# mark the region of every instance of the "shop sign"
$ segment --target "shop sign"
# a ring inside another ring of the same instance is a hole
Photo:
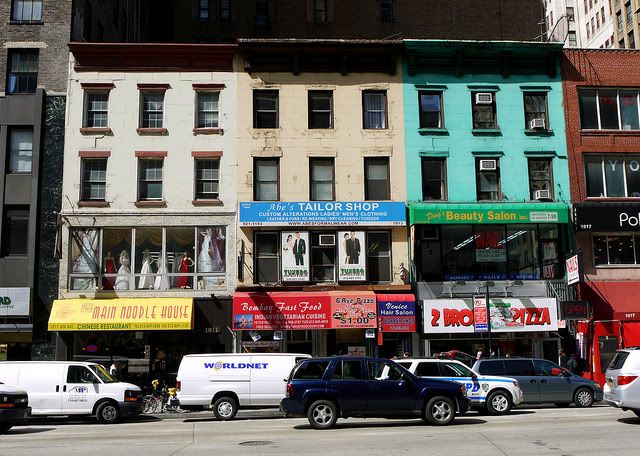
[[[365,338],[368,339],[375,339],[376,337],[375,329],[374,329],[368,328],[370,329],[365,329]]]
[[[564,205],[552,204],[533,204],[489,204],[484,207],[480,204],[471,205],[443,204],[436,205],[412,204],[410,208],[410,224],[483,224],[564,223],[568,223],[568,211]]]
[[[582,280],[581,276],[580,259],[579,254],[576,254],[566,259],[567,284],[570,285],[580,282]]]
[[[282,248],[281,256],[282,260],[281,262],[282,282],[305,282],[310,280],[309,253],[309,233],[297,231],[281,232],[281,240]]]
[[[235,293],[233,301],[233,330],[285,330],[360,328],[376,328],[377,323],[375,294],[371,292],[314,292],[304,293],[282,292],[272,293]]]
[[[338,231],[339,266],[338,277],[339,281],[366,281],[366,252],[362,250],[366,248],[365,241],[365,231]]]
[[[611,203],[600,202],[596,203],[577,203],[573,205],[574,224],[576,231],[605,231],[609,232],[628,231],[637,231],[640,227],[640,203],[627,203],[617,202]]]
[[[49,331],[88,331],[123,330],[187,330],[192,328],[193,313],[192,308],[193,300],[189,298],[121,298],[117,299],[79,299],[55,300],[51,312],[48,325]]]
[[[583,300],[578,300],[576,301],[560,301],[560,318],[563,320],[587,320],[590,318],[589,305],[587,301]]]
[[[557,305],[555,298],[505,299],[492,298],[490,302],[489,322],[492,332],[502,333],[515,332],[554,331],[558,329]],[[435,299],[433,300],[424,300],[424,333],[474,333],[474,307],[471,299]]]
[[[473,308],[474,328],[474,332],[481,333],[488,332],[487,312],[486,301],[486,296],[483,295],[473,296]]]
[[[348,356],[356,356],[361,357],[366,356],[366,348],[363,346],[348,346],[347,353]]]
[[[29,310],[30,304],[30,288],[26,287],[24,288],[0,288],[0,317],[13,316],[29,316],[30,314]]]
[[[243,202],[239,204],[239,225],[243,227],[264,226],[401,226],[406,226],[406,205],[401,202],[321,202],[313,201],[311,202]]]
[[[490,231],[477,233],[474,241],[476,262],[485,263],[506,262],[507,259],[504,239],[504,233],[501,231]]]
[[[389,299],[384,296],[378,295],[378,307],[379,329],[382,332],[416,332],[416,302],[412,295],[401,295],[403,300],[393,300]],[[391,297],[394,295],[387,295]]]

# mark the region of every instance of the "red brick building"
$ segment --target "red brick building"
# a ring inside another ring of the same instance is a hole
[[[617,348],[640,345],[640,74],[640,52],[631,50],[565,50],[562,67],[567,140],[576,250],[582,254],[582,269],[585,277],[578,286],[580,298],[589,302],[592,312],[591,322],[579,324],[577,338],[581,345],[581,354],[587,359],[592,377],[602,383],[608,363]]]

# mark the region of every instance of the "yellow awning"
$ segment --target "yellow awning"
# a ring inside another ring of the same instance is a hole
[[[53,305],[47,328],[51,331],[88,331],[133,330],[188,330],[192,328],[193,316],[193,300],[189,298],[120,298],[116,299],[77,299],[55,300]]]

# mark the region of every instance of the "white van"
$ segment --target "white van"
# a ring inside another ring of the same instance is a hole
[[[143,411],[142,394],[141,389],[135,385],[114,380],[102,366],[94,363],[65,361],[65,362],[34,361],[14,362],[0,362],[0,382],[15,385],[27,392],[33,416],[76,415],[94,415],[100,423],[109,424],[117,422],[119,418],[139,414]]]
[[[179,366],[177,378],[177,394],[181,408],[188,410],[197,410],[212,408],[215,416],[220,420],[232,420],[240,407],[278,407],[286,392],[285,380],[298,361],[312,357],[306,354],[272,353],[244,353],[240,354],[222,353],[220,354],[195,354],[184,356]]]

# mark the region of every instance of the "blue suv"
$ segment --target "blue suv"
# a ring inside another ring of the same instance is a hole
[[[334,426],[338,417],[422,418],[427,422],[434,425],[448,425],[454,420],[456,412],[461,414],[468,411],[470,402],[466,395],[465,387],[455,382],[416,377],[407,370],[390,360],[364,357],[334,357],[330,358],[315,358],[304,360],[294,367],[287,382],[286,396],[281,403],[281,409],[289,416],[306,416],[314,429],[327,429]]]

